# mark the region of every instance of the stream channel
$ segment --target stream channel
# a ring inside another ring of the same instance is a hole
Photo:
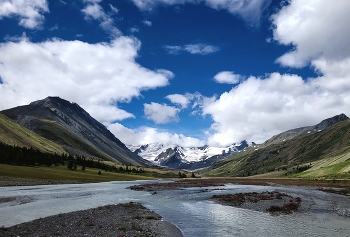
[[[350,218],[347,213],[340,215],[338,213],[350,212],[347,208],[337,210],[339,202],[350,207],[350,198],[335,194],[327,193],[312,189],[292,187],[257,186],[228,184],[221,187],[186,188],[187,189],[160,191],[155,195],[144,191],[134,191],[126,188],[132,185],[162,181],[124,181],[122,182],[115,182],[80,184],[49,185],[6,187],[0,187],[0,226],[6,227],[44,217],[57,214],[86,209],[112,204],[131,202],[138,202],[159,214],[166,220],[176,225],[182,232],[185,237],[206,236],[210,237],[237,236],[267,237],[278,236],[350,236]],[[289,214],[276,215],[217,204],[209,199],[215,194],[273,191],[275,190],[301,197],[303,201],[310,203],[309,208],[305,211]]]

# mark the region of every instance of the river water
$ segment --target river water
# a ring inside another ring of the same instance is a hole
[[[189,188],[180,190],[160,191],[155,195],[142,191],[133,191],[126,188],[132,185],[156,181],[134,181],[130,182],[117,182],[82,184],[48,185],[13,187],[0,187],[0,226],[9,226],[56,214],[86,209],[111,204],[130,202],[138,202],[160,214],[164,220],[171,222],[181,229],[185,237],[206,236],[210,237],[237,236],[271,237],[276,236],[350,236],[350,218],[335,214],[333,210],[337,208],[338,202],[345,204],[350,208],[350,199],[339,195],[326,193],[316,190],[299,188],[234,185],[228,184],[223,187]],[[274,190],[285,192],[299,196],[310,205],[307,212],[295,213],[288,215],[280,215],[276,216],[265,213],[217,204],[208,199],[215,194],[250,192],[274,191]]]

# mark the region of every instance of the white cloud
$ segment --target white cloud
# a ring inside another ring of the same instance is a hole
[[[164,47],[166,51],[170,54],[174,54],[174,55],[178,54],[182,51],[185,51],[192,54],[197,54],[204,55],[214,53],[218,51],[219,49],[219,48],[214,46],[202,43],[199,43],[195,44],[189,44],[182,46],[177,46],[165,45]]]
[[[337,61],[327,60],[324,58],[317,59],[312,61],[312,65],[321,73],[324,75],[316,79],[311,80],[311,83],[318,87],[326,89],[335,94],[341,94],[350,93],[350,57],[343,60]]]
[[[149,11],[153,10],[156,6],[160,4],[167,5],[172,5],[183,4],[187,2],[193,2],[190,0],[131,0],[140,10],[145,11]]]
[[[57,24],[56,25],[50,28],[49,31],[52,31],[60,29],[59,28]]]
[[[117,136],[123,143],[133,145],[141,145],[159,142],[160,143],[172,143],[177,144],[184,147],[196,147],[203,146],[205,142],[195,138],[186,136],[182,134],[170,133],[169,132],[160,130],[156,128],[148,127],[142,127],[135,129],[129,129],[118,123],[108,125],[108,129],[113,133],[117,135]]]
[[[151,11],[159,5],[178,5],[188,3],[197,4],[204,3],[209,7],[218,10],[226,10],[232,14],[238,15],[245,21],[249,24],[254,25],[258,25],[261,16],[263,12],[270,4],[272,0],[131,0],[140,10],[145,11]]]
[[[259,78],[251,77],[229,91],[224,93],[216,100],[210,103],[205,104],[203,108],[203,115],[210,115],[214,122],[211,127],[208,143],[212,145],[226,145],[246,139],[250,141],[258,142],[262,142],[276,134],[289,129],[315,124],[326,118],[342,113],[350,114],[350,102],[349,90],[336,93],[328,88],[319,86],[324,77],[312,79],[306,82],[300,77],[296,75],[282,75],[278,73],[273,73],[264,78]]]
[[[236,14],[240,16],[245,22],[254,26],[258,25],[262,14],[265,9],[269,6],[272,0],[205,0],[205,4],[214,9],[218,10],[222,10],[222,9],[226,10],[232,14]]]
[[[238,74],[234,74],[234,72],[230,71],[222,71],[224,72],[220,72],[214,76],[214,80],[219,83],[232,84],[236,84],[240,82],[240,81],[244,79],[245,78]]]
[[[299,0],[291,0],[288,5],[284,7],[277,13],[271,17],[274,28],[274,39],[280,43],[286,45],[294,45],[294,49],[280,57],[277,61],[285,66],[296,67],[301,67],[306,66],[309,62],[320,58],[324,58],[328,61],[338,61],[348,59],[350,54],[350,32],[349,28],[350,16],[348,13],[350,8],[350,1],[346,0],[340,0],[333,4],[320,0],[307,1]]]
[[[294,46],[293,50],[280,57],[277,61],[284,66],[295,67],[303,67],[310,64],[320,76],[304,79],[296,75],[282,75],[278,73],[272,73],[263,78],[250,77],[229,91],[222,94],[218,99],[203,106],[203,115],[210,115],[214,122],[208,132],[209,136],[208,143],[225,145],[245,139],[257,142],[262,142],[274,135],[289,129],[315,124],[326,118],[342,113],[350,115],[350,31],[348,25],[350,21],[350,16],[347,11],[350,7],[350,2],[346,0],[339,0],[335,5],[319,0],[308,1],[298,0],[291,0],[284,7],[271,18],[274,26],[274,32],[273,39],[281,44]]]
[[[43,14],[49,12],[48,4],[46,0],[33,0],[29,1],[17,0],[2,0],[0,3],[0,20],[5,17],[9,17],[10,18],[14,17],[19,19],[19,25],[30,29],[40,29],[45,19]]]
[[[145,25],[150,26],[152,26],[152,22],[147,20],[143,20],[145,21],[142,21]]]
[[[173,103],[181,106],[181,108],[186,108],[188,105],[190,101],[190,99],[186,96],[179,94],[170,94],[172,95],[167,95],[166,98],[170,100]]]
[[[122,35],[121,31],[114,26],[114,22],[112,18],[107,14],[105,12],[103,8],[98,4],[101,1],[97,0],[84,0],[84,2],[88,4],[82,9],[83,14],[84,13],[86,21],[87,20],[95,20],[99,22],[100,22],[100,27],[110,34],[114,37],[120,36]],[[117,9],[110,5],[112,12],[116,13]]]
[[[165,50],[170,54],[175,54],[173,55],[179,54],[179,52],[183,50],[181,46],[175,46],[167,45],[163,47],[165,48]]]
[[[217,47],[205,44],[200,43],[198,44],[189,44],[184,47],[185,48],[183,49],[192,54],[202,54],[200,55],[210,54],[218,51],[220,49]]]
[[[92,4],[99,3],[103,0],[81,0],[85,3],[91,3]]]
[[[98,20],[105,20],[107,17],[106,13],[104,11],[100,5],[96,3],[92,4],[90,4],[85,7],[82,11],[85,15],[85,18],[88,19],[93,18],[91,19]]]
[[[149,119],[153,121],[157,124],[163,124],[171,122],[176,122],[179,120],[178,115],[179,109],[175,107],[170,106],[153,102],[150,104],[144,104],[144,113],[147,119]]]
[[[130,32],[133,33],[139,32],[139,29],[134,27],[130,29]]]
[[[119,10],[111,4],[109,4],[110,7],[112,12],[116,14],[118,14]]]
[[[0,74],[3,82],[0,86],[0,110],[10,108],[50,96],[57,96],[77,103],[89,112],[94,118],[106,124],[134,116],[129,113],[114,106],[121,102],[129,102],[134,97],[139,97],[141,91],[166,86],[173,74],[166,70],[153,71],[143,67],[135,62],[140,45],[139,41],[133,38],[125,37],[119,37],[108,43],[101,43],[91,44],[79,41],[66,41],[54,39],[40,43],[33,43],[24,38],[18,42],[8,42],[0,44]]]

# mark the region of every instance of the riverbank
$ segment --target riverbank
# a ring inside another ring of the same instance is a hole
[[[162,221],[162,217],[154,212],[137,203],[131,202],[125,204],[109,205],[91,209],[55,215],[20,224],[6,228],[0,226],[0,236],[29,236],[27,237],[36,236],[109,236],[113,237],[120,236],[137,236],[182,237],[181,231],[175,226],[168,222]]]
[[[15,186],[26,186],[43,185],[62,184],[76,184],[83,183],[83,182],[75,180],[60,180],[44,179],[26,178],[18,177],[4,176],[0,176],[0,187]]]

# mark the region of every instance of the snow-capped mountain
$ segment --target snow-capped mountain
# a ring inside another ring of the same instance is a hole
[[[240,142],[242,143],[236,143],[224,148],[216,147],[211,147],[206,145],[202,147],[184,147],[169,143],[167,144],[160,143],[156,143],[148,144],[140,146],[134,146],[132,145],[128,146],[129,149],[141,157],[158,165],[165,166],[173,168],[183,168],[192,169],[202,167],[207,167],[218,159],[222,159],[228,156],[238,152],[249,146],[256,144],[252,143],[249,143],[245,141]]]

